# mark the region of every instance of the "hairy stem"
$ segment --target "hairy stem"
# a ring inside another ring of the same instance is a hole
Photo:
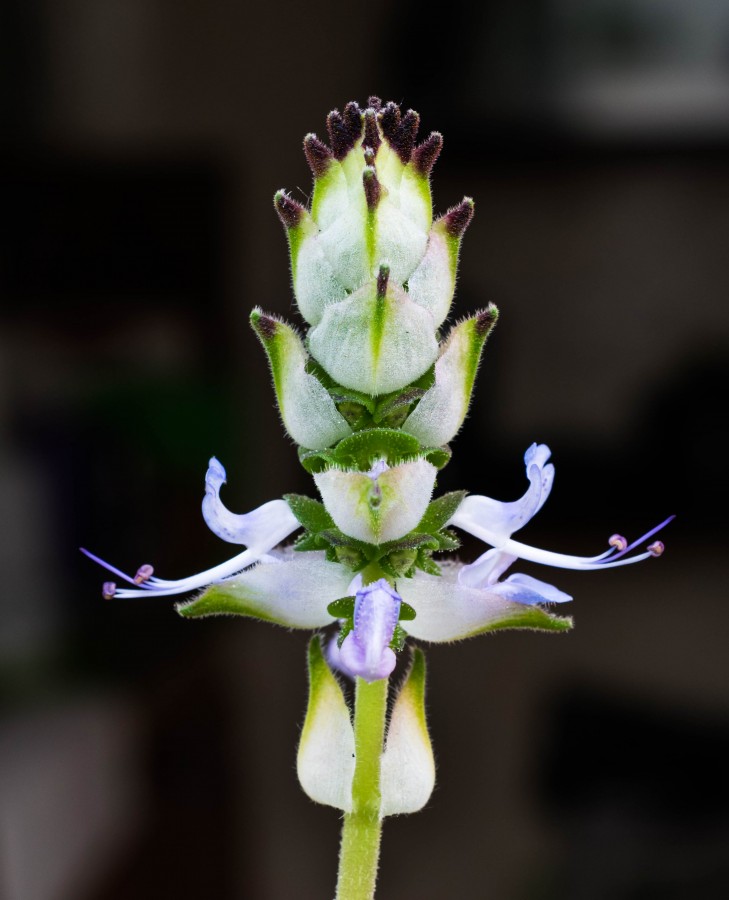
[[[354,721],[356,764],[352,786],[353,810],[344,816],[336,900],[373,900],[378,867],[382,820],[380,816],[380,768],[385,726],[388,680],[384,679],[369,683],[358,677],[356,681],[355,716]]]

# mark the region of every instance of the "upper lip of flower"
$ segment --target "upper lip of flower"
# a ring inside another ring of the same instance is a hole
[[[246,545],[247,549],[223,563],[189,577],[177,580],[160,579],[150,574],[140,579],[141,568],[134,578],[81,547],[81,552],[133,587],[118,589],[111,583],[107,583],[110,595],[119,598],[139,597],[151,592],[157,595],[174,595],[198,589],[231,577],[264,558],[273,549],[301,526],[284,499],[271,500],[247,514],[234,514],[227,509],[219,497],[220,488],[226,481],[225,469],[214,456],[210,461],[205,480],[206,490],[202,503],[202,513],[208,527],[221,539],[231,543]]]
[[[518,558],[555,567],[579,570],[597,570],[635,563],[651,557],[660,556],[664,546],[659,540],[647,547],[645,551],[631,556],[626,555],[651,538],[676,517],[671,516],[631,543],[620,535],[614,535],[609,539],[610,546],[607,551],[592,557],[583,557],[542,550],[511,539],[511,535],[526,524],[541,508],[550,494],[554,478],[554,466],[548,463],[551,453],[547,445],[534,443],[527,449],[524,459],[530,486],[519,500],[512,502],[500,502],[488,497],[473,495],[465,498],[449,523],[466,531],[514,559]],[[484,557],[480,557],[472,566],[482,563]]]

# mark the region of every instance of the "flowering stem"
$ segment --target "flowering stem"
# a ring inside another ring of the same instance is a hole
[[[354,720],[356,763],[352,786],[352,812],[345,814],[342,837],[336,900],[371,900],[374,896],[378,864],[382,820],[380,816],[380,767],[384,736],[387,701],[388,678],[369,683],[358,677],[356,681],[355,715]]]

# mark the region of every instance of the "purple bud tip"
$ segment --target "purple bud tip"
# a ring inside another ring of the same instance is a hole
[[[304,139],[304,151],[307,162],[315,178],[322,177],[326,172],[331,164],[333,157],[332,151],[311,132]]]
[[[327,120],[327,126],[333,155],[338,160],[342,160],[349,152],[362,135],[362,115],[356,103],[348,103],[343,116],[337,109],[329,113]]]
[[[370,95],[367,102],[368,106],[376,111],[380,111],[382,107],[382,99],[375,95]]]
[[[443,218],[443,220],[447,233],[454,238],[461,238],[472,219],[474,214],[474,202],[472,198],[466,197],[461,203],[449,210]]]
[[[277,320],[270,316],[264,313],[259,309],[254,309],[251,313],[250,317],[251,325],[259,336],[262,341],[271,340],[275,335],[277,330],[278,324]]]
[[[112,599],[115,595],[116,591],[116,583],[108,581],[110,582],[104,582],[102,586],[102,595],[103,599],[108,600]]]
[[[382,133],[398,155],[403,164],[407,164],[411,158],[420,119],[418,114],[412,110],[408,110],[402,117],[399,107],[390,101],[380,113],[380,124]]]
[[[154,572],[153,566],[149,564],[145,564],[140,566],[133,579],[136,584],[143,584],[151,578]]]
[[[664,553],[665,547],[664,543],[660,541],[656,541],[647,547],[647,551],[654,557],[660,557]]]
[[[420,116],[416,111],[409,109],[402,118],[397,148],[403,162],[407,164],[411,158],[420,123]]]
[[[363,171],[363,185],[368,209],[371,211],[375,209],[381,197],[381,187],[374,168],[368,165]]]
[[[379,270],[377,278],[377,298],[382,299],[385,297],[387,290],[390,272],[390,267],[386,264],[381,264]]]
[[[390,101],[382,109],[379,115],[381,129],[384,136],[390,143],[394,143],[400,125],[401,117],[400,109],[394,102]]]
[[[377,112],[375,107],[370,106],[364,113],[364,143],[366,147],[370,148],[375,154],[379,148],[381,143],[381,139],[377,123]]]
[[[628,541],[626,537],[617,533],[612,535],[611,535],[608,541],[609,546],[621,552],[627,549],[628,545]]]
[[[479,337],[485,337],[495,325],[498,318],[498,308],[490,303],[487,308],[477,313],[475,319],[475,330]]]
[[[344,110],[343,117],[346,125],[352,134],[356,135],[355,140],[361,136],[362,130],[362,119],[363,113],[356,101],[351,101],[346,104]]]
[[[306,212],[305,207],[290,197],[285,191],[281,190],[276,193],[274,197],[274,204],[279,217],[286,228],[294,228],[299,225]]]
[[[429,175],[433,168],[440,154],[443,144],[443,140],[442,135],[438,132],[433,132],[424,142],[414,149],[412,156],[412,163],[414,168],[421,176],[425,177]]]

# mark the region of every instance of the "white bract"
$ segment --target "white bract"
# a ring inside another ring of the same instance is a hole
[[[417,526],[426,510],[431,498],[437,472],[436,468],[424,458],[390,467],[383,461],[379,461],[367,472],[332,469],[313,476],[325,506],[337,526],[346,535],[368,543],[379,544],[395,540],[405,535]]]

